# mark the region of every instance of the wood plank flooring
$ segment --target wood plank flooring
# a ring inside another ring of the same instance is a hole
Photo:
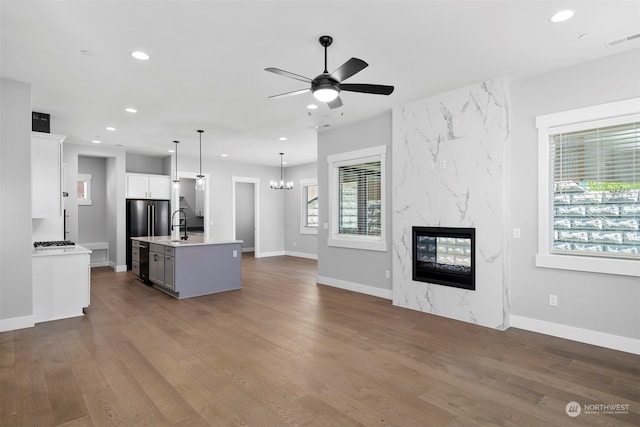
[[[243,290],[177,301],[137,281],[131,273],[114,273],[110,268],[93,268],[91,304],[83,317],[39,324],[34,328],[0,333],[0,426],[169,426],[241,425],[260,426],[316,426],[621,425],[640,425],[640,357],[624,353],[514,329],[502,332],[391,306],[386,300],[315,284],[316,261],[290,257],[256,258],[243,254]],[[602,407],[570,418],[564,409],[571,401],[591,405],[618,404],[623,413],[605,414]]]

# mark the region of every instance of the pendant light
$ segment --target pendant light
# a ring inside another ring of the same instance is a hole
[[[175,177],[173,181],[175,190],[179,190],[180,185],[180,181],[178,175],[178,147],[179,141],[175,140],[174,139],[175,149]]]
[[[202,134],[205,130],[197,130],[198,134],[199,132],[200,145],[199,150],[200,148],[199,163],[199,173],[196,177],[196,190],[204,190],[205,184],[204,176],[202,173]]]
[[[289,190],[293,188],[293,182],[291,181],[285,183],[283,177],[283,157],[284,153],[279,153],[281,158],[280,175],[280,181],[271,181],[270,186],[270,188],[278,190],[280,190],[284,189]]]

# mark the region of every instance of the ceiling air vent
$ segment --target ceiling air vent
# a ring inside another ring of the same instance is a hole
[[[605,45],[607,48],[617,46],[628,42],[640,38],[640,34],[636,34],[634,35],[633,35],[605,42]]]

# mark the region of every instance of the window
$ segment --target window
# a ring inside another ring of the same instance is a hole
[[[329,195],[331,208],[329,245],[362,249],[386,251],[385,224],[385,212],[384,183],[386,146],[382,146],[329,156]]]
[[[300,181],[301,197],[301,221],[300,234],[317,234],[318,230],[318,220],[319,216],[318,209],[318,192],[317,179],[306,179]]]
[[[541,181],[539,190],[540,224],[539,253],[536,259],[537,266],[639,276],[640,269],[640,99],[636,99],[538,117],[539,139],[539,164]]]
[[[78,174],[77,187],[77,201],[78,205],[92,205],[91,196],[91,182],[92,176],[89,174]]]

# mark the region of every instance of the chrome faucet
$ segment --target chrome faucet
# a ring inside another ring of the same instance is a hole
[[[188,239],[187,230],[187,218],[186,214],[182,208],[179,209],[173,212],[171,219],[171,231],[173,231],[175,227],[182,228],[182,227],[184,223],[184,234],[185,235],[181,236],[181,240],[186,240]],[[174,217],[178,212],[178,224],[174,224]],[[184,218],[184,222],[181,221],[180,215],[181,213]]]

